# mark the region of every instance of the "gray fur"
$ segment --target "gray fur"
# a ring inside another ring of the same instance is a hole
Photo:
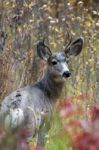
[[[48,52],[49,48],[43,43],[42,42],[38,43],[38,56],[42,58],[47,61],[48,65],[48,67],[44,77],[41,81],[38,82],[34,85],[30,85],[15,91],[5,98],[2,103],[0,109],[0,114],[1,122],[4,124],[5,128],[9,128],[13,131],[18,131],[15,129],[25,128],[29,131],[27,139],[30,139],[35,136],[38,136],[37,144],[40,145],[44,145],[45,141],[46,132],[50,126],[51,119],[53,115],[54,106],[55,106],[57,100],[60,96],[62,92],[62,90],[64,86],[64,78],[63,76],[64,72],[69,72],[67,61],[68,61],[67,53],[63,52],[52,54],[50,53],[52,52]],[[47,51],[47,56],[45,47],[48,48]],[[77,41],[76,44],[77,46]]]

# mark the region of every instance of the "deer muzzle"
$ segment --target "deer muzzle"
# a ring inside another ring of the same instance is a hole
[[[69,71],[65,71],[62,76],[65,78],[67,78],[71,76],[71,73]]]

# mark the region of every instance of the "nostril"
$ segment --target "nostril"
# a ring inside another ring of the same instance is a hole
[[[67,78],[70,77],[71,73],[68,71],[67,71],[63,73],[63,77]]]

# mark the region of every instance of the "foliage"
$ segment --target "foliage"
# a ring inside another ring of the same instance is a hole
[[[5,96],[17,88],[23,87],[25,85],[30,84],[40,79],[46,66],[45,62],[41,62],[36,56],[36,44],[39,39],[44,37],[46,39],[46,43],[51,47],[52,51],[58,51],[63,50],[66,44],[69,40],[68,31],[74,40],[76,37],[83,36],[85,40],[84,49],[82,53],[79,58],[75,58],[75,60],[71,60],[70,65],[72,76],[70,80],[66,81],[65,89],[62,95],[62,99],[66,100],[59,103],[56,109],[59,113],[59,115],[55,115],[52,127],[49,133],[47,143],[45,147],[46,150],[56,150],[60,149],[67,150],[71,149],[82,150],[98,150],[99,145],[97,141],[99,141],[98,124],[99,107],[95,105],[98,103],[99,95],[99,32],[98,34],[99,26],[99,0],[88,0],[90,1],[82,0],[42,0],[38,1],[30,0],[1,0],[0,5],[0,101],[2,101]],[[20,135],[11,136],[9,132],[6,136],[6,132],[1,127],[0,132],[0,147],[5,146],[4,150],[9,147],[10,149],[17,149],[24,150],[29,149],[25,139],[25,137],[20,137]],[[38,150],[43,149],[39,147],[34,148],[34,144],[29,148]],[[18,142],[17,146],[14,141]],[[22,143],[23,147],[20,147]]]
[[[58,148],[64,150],[98,150],[99,148],[99,110],[99,105],[96,105],[87,110],[87,114],[88,116],[86,118],[86,110],[84,110],[82,106],[74,104],[73,101],[73,97],[70,102],[67,99],[59,103],[58,108],[59,115],[62,122],[62,127],[61,125],[62,130],[60,132],[58,129],[58,133],[53,136],[50,138],[47,146],[47,150],[53,149],[58,150]],[[80,100],[85,100],[79,96]],[[51,136],[53,133],[52,131]],[[87,98],[86,100],[88,100]],[[59,124],[59,121],[58,122]],[[53,129],[52,130],[53,132]]]
[[[68,101],[67,99],[60,102],[59,103],[57,107],[56,111],[58,115],[56,117],[55,115],[54,123],[50,132],[46,143],[45,150],[61,150],[59,149],[66,150],[98,150],[99,148],[99,105],[96,105],[87,110],[88,117],[84,117],[86,116],[86,110],[83,109],[82,106],[74,104],[73,101],[74,98],[72,98],[71,101]],[[43,150],[44,148],[42,147],[35,147],[33,143],[31,141],[30,145],[27,143],[26,138],[27,133],[26,129],[23,129],[16,134],[12,135],[11,133],[7,132],[2,128],[0,128],[0,149],[3,150],[7,148],[7,149],[11,150],[15,149],[16,150]],[[82,98],[80,94],[79,99],[80,100],[85,100],[83,99],[83,95],[82,94]],[[58,123],[58,125],[55,124]]]
[[[2,48],[2,52],[0,49],[0,79],[1,77],[0,84],[0,96],[2,101],[4,96],[17,88],[21,87],[32,82],[35,82],[43,71],[43,67],[44,63],[40,63],[40,61],[35,55],[36,44],[39,39],[45,37],[46,41],[50,46],[52,50],[56,51],[63,50],[65,45],[69,41],[67,31],[72,35],[74,39],[79,36],[83,36],[85,40],[84,50],[81,56],[74,61],[70,64],[72,72],[72,77],[70,81],[67,81],[66,88],[64,95],[72,95],[79,94],[84,92],[91,93],[93,102],[98,100],[99,96],[98,92],[99,84],[99,75],[98,77],[99,69],[99,52],[98,54],[99,36],[98,32],[99,27],[99,23],[98,19],[99,15],[98,9],[99,7],[99,3],[97,1],[90,1],[92,0],[86,1],[74,0],[64,1],[56,0],[52,1],[42,0],[37,2],[32,0],[33,1],[27,0],[11,0],[7,1],[5,0],[1,0],[0,7],[0,15],[1,13],[0,21],[0,34],[1,36],[0,41],[0,45]],[[4,40],[6,42],[1,42]]]

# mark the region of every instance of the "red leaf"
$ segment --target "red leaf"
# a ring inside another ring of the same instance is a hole
[[[24,139],[20,139],[18,142],[18,150],[29,150],[29,146],[26,140]]]
[[[0,128],[0,144],[4,138],[5,138],[6,134],[5,130],[2,128]]]
[[[74,140],[74,144],[75,150],[99,150],[99,134],[97,135],[93,133],[83,132],[85,133],[81,133],[83,134],[77,136],[75,142]]]
[[[99,119],[99,105],[97,105],[93,107],[91,111],[91,117],[92,121],[96,121],[94,120]]]
[[[66,101],[63,106],[63,104],[60,106],[62,106],[60,112],[60,116],[63,117],[67,117],[71,115],[75,112],[76,108],[76,106],[72,103],[69,101],[70,102]]]
[[[37,146],[35,150],[44,150],[42,147],[38,146]]]
[[[27,137],[29,134],[28,130],[24,128],[20,130],[19,134],[20,138],[24,138],[23,139]]]

